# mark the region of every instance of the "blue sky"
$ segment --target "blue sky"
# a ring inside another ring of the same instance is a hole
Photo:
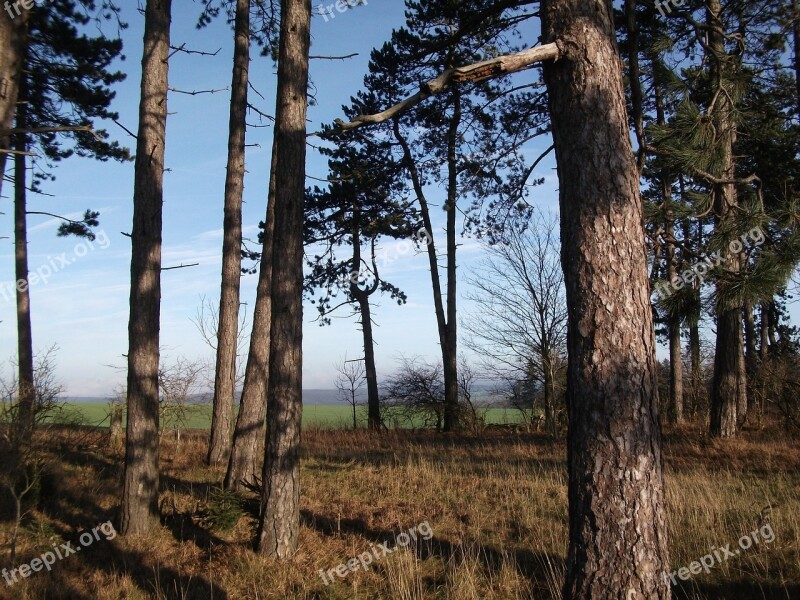
[[[133,164],[101,163],[76,157],[63,162],[55,169],[56,181],[44,187],[49,196],[29,195],[29,209],[78,217],[88,207],[101,212],[98,240],[90,246],[83,240],[55,237],[58,221],[40,216],[29,216],[29,260],[31,273],[40,272],[48,280],[31,285],[34,351],[58,344],[57,372],[69,396],[105,396],[124,380],[128,309],[130,242],[120,233],[131,231]],[[222,209],[226,156],[229,90],[209,95],[170,94],[164,200],[163,266],[200,262],[200,266],[164,272],[162,282],[162,357],[168,362],[180,356],[201,359],[213,355],[192,323],[203,297],[217,303],[221,261]],[[309,131],[341,115],[341,107],[360,88],[371,49],[387,39],[392,29],[404,24],[401,0],[371,0],[344,13],[334,11],[325,22],[316,0],[312,28],[312,55],[360,55],[347,61],[312,60],[311,73],[318,103],[309,109]],[[406,252],[402,245],[386,249],[391,258],[381,273],[407,293],[409,302],[401,308],[388,298],[375,301],[378,375],[390,374],[399,355],[436,358],[439,351],[426,256]],[[170,62],[170,86],[187,91],[229,87],[232,33],[222,20],[201,31],[194,29],[200,4],[176,0],[173,9],[172,45],[186,43],[189,48],[219,53],[214,58],[176,54]],[[354,319],[334,318],[332,326],[318,327],[315,308],[307,304],[304,331],[304,387],[332,388],[335,375],[333,364],[347,353],[349,358],[362,356],[361,335]],[[13,215],[9,197],[14,187],[5,185],[0,222],[0,254],[0,369],[7,377],[16,347],[15,312],[13,297]],[[120,115],[120,123],[136,131],[143,19],[130,2],[124,2],[123,19],[131,26],[123,33],[125,60],[119,67],[129,75],[116,89],[114,108]],[[244,213],[245,235],[256,236],[258,222],[264,218],[272,128],[249,129],[247,164]],[[250,100],[271,115],[274,111],[275,76],[272,61],[252,51],[251,81],[264,99],[251,92]],[[541,167],[548,183],[536,190],[537,203],[547,209],[556,207],[555,175],[552,162]],[[466,238],[458,251],[461,280],[480,253],[478,241]],[[312,151],[308,160],[307,174],[321,178],[327,175],[325,160]],[[245,276],[242,281],[243,301],[252,312],[256,275]],[[122,143],[133,148],[135,140],[111,122],[104,127]],[[543,150],[550,142],[539,138],[530,153]],[[441,223],[436,223],[435,236],[441,240]]]

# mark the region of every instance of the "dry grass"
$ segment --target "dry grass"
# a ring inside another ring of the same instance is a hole
[[[563,447],[538,435],[499,433],[481,439],[408,432],[374,436],[365,432],[309,431],[304,434],[302,526],[298,555],[290,564],[280,564],[254,554],[249,547],[258,514],[256,498],[247,498],[243,517],[228,533],[207,527],[203,518],[213,486],[222,479],[222,471],[202,466],[206,442],[199,436],[185,436],[179,449],[168,439],[163,449],[163,530],[145,539],[101,540],[56,564],[51,572],[39,572],[9,588],[0,580],[0,598],[31,599],[304,599],[386,598],[397,599],[544,599],[557,597],[563,577],[567,530],[566,473]],[[681,585],[674,595],[679,598],[800,598],[800,451],[795,440],[751,432],[734,442],[709,442],[695,429],[667,437],[666,453],[672,568],[684,566],[712,551],[769,522],[777,536],[772,544],[761,544]],[[29,517],[18,553],[17,566],[49,549],[57,541],[76,541],[81,532],[115,517],[122,472],[122,452],[107,447],[99,433],[78,443],[66,433],[49,443],[40,501]],[[326,587],[319,575],[382,542],[393,542],[396,534],[428,520],[434,537],[375,561],[370,569],[356,571]],[[0,523],[0,542],[10,539],[11,522]],[[1,566],[10,567],[6,552]]]

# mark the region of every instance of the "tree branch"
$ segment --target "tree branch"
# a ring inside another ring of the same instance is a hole
[[[455,84],[479,81],[523,70],[536,63],[548,60],[557,60],[563,55],[558,41],[535,47],[514,54],[502,56],[460,67],[448,69],[435,79],[421,84],[419,92],[383,111],[372,115],[361,115],[347,122],[337,118],[331,131],[311,133],[311,136],[329,138],[366,125],[382,123],[406,111],[434,95],[444,92]]]

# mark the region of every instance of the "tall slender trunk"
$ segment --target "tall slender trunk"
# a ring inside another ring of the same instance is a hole
[[[670,359],[670,388],[669,419],[676,426],[683,422],[684,405],[683,390],[683,372],[680,327],[681,319],[679,314],[668,314],[669,349]],[[675,262],[675,245],[670,241],[674,232],[671,204],[671,190],[669,182],[664,182],[664,199],[667,214],[665,227],[668,239],[666,243],[667,278],[671,282],[677,277],[677,266]]]
[[[373,283],[368,289],[360,289],[357,283],[351,279],[349,288],[351,297],[357,302],[360,316],[364,349],[365,377],[367,383],[368,401],[368,429],[375,431],[380,430],[381,425],[379,395],[375,362],[374,343],[369,297],[379,288],[379,275],[376,265],[373,242],[372,247],[372,260],[375,278]],[[362,260],[361,253],[361,213],[357,201],[353,207],[353,226],[352,235],[353,251],[352,270],[357,271]]]
[[[458,130],[461,120],[461,96],[459,88],[455,88],[453,92],[454,102],[454,112],[448,131],[448,148],[447,152],[448,178],[446,216],[446,234],[447,262],[446,329],[445,342],[442,346],[443,356],[443,372],[445,389],[443,431],[453,431],[459,428],[460,421],[458,395],[457,324],[457,306],[456,215],[456,205],[458,200],[457,177],[457,152],[459,140]]]
[[[669,340],[670,368],[670,398],[668,415],[670,420],[674,425],[682,424],[684,409],[683,380],[683,371],[680,330],[681,322],[681,315],[669,311],[667,315]],[[672,186],[674,179],[667,169],[663,169],[660,174],[662,182],[662,198],[664,203],[666,240],[665,249],[667,280],[671,282],[676,279],[678,267],[676,263],[675,245],[673,241],[674,235],[674,214],[672,206]],[[655,89],[657,116],[658,125],[664,125],[666,120],[661,91],[663,83],[657,79]]]
[[[714,437],[730,437],[736,435],[739,409],[746,406],[746,375],[744,367],[744,351],[742,329],[742,302],[717,300],[717,334],[711,400],[710,434]],[[725,80],[730,76],[730,59],[726,53],[720,0],[709,0],[707,6],[709,27],[710,71],[712,89],[721,90],[726,86]],[[714,105],[712,118],[717,132],[722,137],[718,141],[723,166],[720,178],[730,182],[735,179],[735,160],[733,149],[736,138],[736,126],[733,119],[733,106],[729,94],[722,93],[717,96],[719,105]],[[714,185],[714,208],[718,227],[726,225],[734,217],[738,201],[736,186],[733,182]],[[728,277],[736,277],[741,269],[740,258],[736,253],[728,253],[726,263]]]
[[[365,365],[365,377],[367,385],[368,403],[368,429],[373,430],[380,430],[381,424],[379,394],[377,380],[371,312],[368,296],[358,298],[359,310],[361,318]]]
[[[303,251],[308,66],[310,39],[311,0],[282,0],[276,112],[277,160],[272,295],[272,322],[265,453],[264,460],[262,502],[256,544],[260,553],[279,559],[288,559],[296,553],[299,533],[299,499],[300,491],[299,454],[302,411],[302,329]]]
[[[272,324],[272,299],[273,255],[275,228],[275,200],[277,169],[277,137],[273,139],[266,214],[255,306],[242,394],[224,485],[226,489],[241,490],[245,481],[253,482],[262,467],[267,389],[270,376],[270,352]]]
[[[769,303],[761,303],[760,308],[759,355],[759,357],[763,362],[767,357],[769,346]]]
[[[797,96],[796,100],[798,117],[800,114],[800,0],[793,0],[792,8],[793,30],[793,40],[794,62],[794,66],[796,82],[796,90]]]
[[[651,310],[638,173],[632,153],[622,80],[622,67],[614,36],[612,3],[602,0],[547,0],[542,3],[543,42],[558,41],[564,57],[544,66],[557,161],[561,218],[562,259],[568,309],[568,485],[570,536],[564,599],[580,599],[635,598],[669,599],[667,534],[663,482],[663,466],[656,373],[655,342]]]
[[[455,424],[453,420],[453,412],[457,413],[457,369],[449,359],[448,345],[450,337],[456,332],[449,327],[448,317],[445,312],[435,239],[427,198],[424,191],[421,177],[416,167],[410,147],[405,137],[401,134],[398,119],[393,121],[393,132],[403,152],[403,160],[411,178],[412,184],[419,203],[424,228],[430,235],[430,241],[427,245],[427,252],[431,278],[435,314],[437,322],[437,331],[443,359],[443,373],[445,380],[445,404],[452,402],[453,382],[455,382],[456,410],[450,409],[451,425]],[[455,188],[451,184],[449,194],[455,198]],[[453,255],[453,265],[452,272],[455,280],[455,256]],[[450,273],[450,259],[448,255],[448,277]],[[448,247],[450,246],[449,227],[448,228]],[[448,315],[450,310],[450,301],[448,297]],[[455,312],[455,299],[451,309]],[[448,213],[448,224],[452,215]],[[448,380],[452,384],[448,388]],[[455,218],[454,211],[451,218]],[[445,421],[444,427],[448,426]],[[457,359],[456,355],[451,355]]]
[[[170,38],[171,0],[148,0],[145,10],[144,43],[137,143],[135,164],[131,267],[127,400],[128,411],[121,530],[122,534],[146,534],[158,525],[159,457],[158,437],[159,425],[159,332],[160,322],[163,183],[168,87],[168,58]]]
[[[17,105],[20,79],[23,75],[22,67],[29,15],[29,10],[23,10],[21,15],[13,18],[3,9],[0,13],[0,129],[9,129],[13,126]],[[0,135],[0,192],[2,188],[8,154],[2,150],[12,150],[12,140],[10,135]]]
[[[34,359],[33,352],[30,296],[28,273],[27,222],[26,202],[27,198],[27,163],[25,154],[16,154],[14,158],[14,182],[15,280],[17,319],[18,349],[18,440],[21,452],[31,444],[35,417]],[[25,77],[21,77],[19,95],[21,102],[17,112],[16,126],[21,129],[27,126],[27,114]],[[15,137],[14,147],[19,152],[26,152],[28,148],[28,135],[18,133]]]
[[[231,447],[231,424],[236,382],[236,366],[238,343],[238,321],[240,297],[242,225],[242,204],[245,168],[246,115],[249,77],[250,0],[237,0],[236,7],[231,103],[230,107],[227,170],[225,185],[223,243],[220,305],[218,316],[215,381],[212,421],[207,463],[211,466],[227,462]]]

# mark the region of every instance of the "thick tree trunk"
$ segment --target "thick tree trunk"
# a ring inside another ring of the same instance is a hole
[[[568,448],[570,537],[564,599],[669,599],[667,536],[654,336],[643,231],[643,218],[638,175],[632,152],[622,81],[622,65],[615,42],[612,3],[602,0],[550,0],[542,3],[543,42],[559,41],[564,57],[543,67],[549,96],[560,188],[562,258],[569,315],[567,400],[569,419]]]
[[[272,322],[272,302],[273,252],[275,228],[275,198],[277,170],[277,138],[274,138],[272,147],[267,206],[254,314],[241,400],[224,485],[226,489],[241,490],[245,481],[253,482],[262,468],[267,389],[270,376],[270,353]]]
[[[34,361],[32,337],[31,310],[28,271],[27,224],[26,202],[27,198],[27,163],[25,154],[18,154],[14,156],[15,187],[14,217],[15,227],[15,276],[18,346],[18,413],[17,418],[20,452],[24,451],[31,443],[35,417]],[[27,112],[26,105],[21,103],[17,113],[17,126],[24,129],[27,125]],[[16,151],[23,152],[28,151],[27,136],[23,134],[18,134],[14,144]],[[21,83],[20,98],[25,100],[24,79]]]
[[[714,373],[711,396],[710,434],[714,437],[728,437],[736,435],[737,430],[738,412],[743,406],[746,410],[747,397],[742,328],[742,302],[717,300],[717,332]],[[719,177],[730,182],[735,178],[735,160],[733,149],[736,138],[736,126],[733,120],[733,108],[729,94],[718,94],[719,105],[714,105],[712,118],[720,139],[718,139],[723,167]],[[709,26],[709,47],[714,56],[709,57],[711,83],[715,91],[723,88],[730,60],[726,52],[723,25],[719,16],[722,10],[719,0],[709,0],[707,6]],[[736,185],[732,182],[714,186],[714,208],[718,227],[723,226],[736,217],[735,213],[738,202]],[[740,257],[732,252],[727,254],[726,267],[730,277],[736,277],[740,270]]]
[[[0,129],[4,130],[12,128],[16,111],[20,80],[22,76],[22,67],[29,11],[23,9],[22,14],[13,18],[4,10],[0,12]],[[1,193],[8,154],[2,150],[11,150],[12,141],[10,135],[0,135],[0,191]]]
[[[299,454],[302,410],[302,331],[303,245],[308,67],[311,5],[310,0],[282,0],[276,116],[277,162],[272,294],[272,322],[269,384],[267,398],[267,426],[263,476],[262,508],[256,544],[260,553],[279,559],[291,558],[296,552],[299,532],[299,499],[300,491]]]
[[[223,244],[221,286],[217,339],[215,381],[212,421],[207,463],[212,466],[228,462],[231,445],[231,425],[236,382],[236,366],[238,343],[238,321],[240,297],[242,225],[242,203],[245,168],[245,145],[247,101],[249,77],[250,0],[236,0],[234,59],[229,127],[227,170],[225,185]]]
[[[122,534],[146,534],[158,524],[159,467],[158,463],[159,397],[159,342],[161,283],[161,257],[163,184],[168,82],[168,59],[170,36],[171,0],[148,0],[146,6],[140,106],[135,166],[131,269],[127,401],[128,411],[121,530]]]
[[[742,333],[741,312],[728,310],[717,317],[717,349],[715,356],[712,403],[711,410],[710,432],[713,437],[731,437],[736,435],[737,429],[740,387],[746,383],[739,377],[740,353],[721,350],[725,348],[742,348]]]

